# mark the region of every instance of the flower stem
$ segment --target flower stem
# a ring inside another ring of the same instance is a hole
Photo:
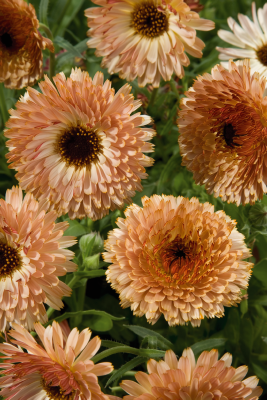
[[[149,106],[152,107],[156,99],[158,92],[158,88],[154,88],[151,95],[150,100]]]
[[[55,75],[55,54],[52,52],[50,52],[50,79],[52,80]],[[46,34],[48,38],[52,41],[53,41],[53,35],[51,31],[48,26],[42,23],[39,23],[39,28],[43,30]]]
[[[55,311],[52,307],[49,307],[47,311],[48,320],[50,318]]]
[[[5,97],[4,92],[3,85],[4,84],[0,83],[0,107],[2,116],[3,126],[5,125],[7,120],[8,120],[9,116],[8,109],[7,109]]]
[[[175,81],[172,79],[168,82],[173,92],[177,97],[178,101],[180,96],[179,94],[179,90],[178,92]]]

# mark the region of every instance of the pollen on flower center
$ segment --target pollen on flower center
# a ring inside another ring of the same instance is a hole
[[[43,385],[42,383],[43,388],[46,392],[49,399],[50,400],[73,400],[75,395],[75,393],[73,390],[72,392],[68,394],[64,394],[63,390],[58,386],[52,386],[46,385],[44,381],[43,380]]]
[[[256,55],[257,53],[257,57],[261,63],[265,66],[267,66],[267,44],[266,44],[261,47],[261,48],[257,50]]]
[[[65,131],[60,137],[57,143],[56,147],[56,151],[59,152],[65,162],[69,166],[84,167],[98,161],[98,157],[102,152],[103,146],[101,145],[101,141],[95,130],[88,128],[80,126],[75,126]]]
[[[7,48],[11,48],[13,44],[13,42],[12,38],[9,33],[6,32],[0,36],[0,39],[3,45]]]
[[[4,278],[13,274],[13,272],[21,268],[22,264],[22,262],[21,258],[16,249],[9,246],[5,243],[0,243],[0,279]]]
[[[157,7],[153,1],[145,1],[136,7],[132,15],[132,22],[134,29],[135,27],[136,32],[144,36],[151,37],[156,37],[161,35],[168,30],[168,18],[165,13],[159,11]]]

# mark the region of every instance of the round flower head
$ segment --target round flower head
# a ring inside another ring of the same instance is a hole
[[[195,197],[190,200],[182,197],[164,196],[154,195],[150,198],[142,197],[143,208],[136,205],[129,206],[125,212],[126,219],[118,218],[117,223],[120,229],[115,229],[110,232],[105,244],[106,253],[103,254],[105,261],[113,263],[107,271],[107,278],[115,290],[120,294],[121,304],[123,308],[130,306],[135,315],[140,316],[145,315],[149,322],[154,323],[159,319],[162,313],[170,325],[183,325],[189,321],[194,326],[199,326],[201,321],[205,317],[221,317],[224,312],[224,306],[235,305],[241,301],[240,289],[247,288],[252,263],[241,261],[251,255],[244,242],[244,236],[235,229],[236,222],[231,220],[223,211],[214,212],[214,208],[210,203],[201,204]]]
[[[260,76],[265,76],[267,79],[267,2],[263,8],[258,8],[258,18],[257,14],[255,2],[252,2],[252,12],[253,22],[246,15],[238,14],[238,18],[241,26],[231,17],[228,18],[228,24],[232,32],[224,30],[219,30],[218,33],[219,37],[226,42],[234,46],[230,48],[225,48],[217,47],[217,49],[220,53],[219,58],[221,60],[238,59],[250,59],[251,73],[258,72]],[[226,68],[228,68],[228,62],[222,62],[221,64]]]
[[[109,400],[108,396],[101,392],[97,377],[110,373],[113,369],[112,363],[106,362],[95,365],[90,359],[99,351],[101,343],[99,337],[94,337],[90,342],[91,332],[88,328],[79,333],[76,327],[71,332],[65,323],[62,328],[56,321],[52,325],[45,328],[39,323],[35,324],[35,328],[42,346],[22,327],[16,324],[12,325],[14,329],[9,332],[12,344],[6,343],[0,344],[0,350],[4,360],[1,364],[2,374],[0,381],[1,395],[4,399],[15,400],[95,400]]]
[[[144,167],[152,165],[153,159],[146,156],[142,152],[152,152],[153,146],[147,142],[155,135],[154,130],[141,127],[151,122],[151,118],[137,113],[130,115],[142,104],[130,95],[131,88],[127,83],[115,94],[110,81],[103,82],[103,74],[98,72],[92,81],[87,72],[77,69],[72,71],[70,78],[66,79],[62,72],[54,78],[56,88],[47,77],[40,83],[41,93],[31,88],[17,103],[17,110],[11,110],[11,117],[7,124],[8,129],[4,134],[10,139],[7,143],[11,152],[7,156],[12,163],[10,167],[18,171],[17,177],[23,189],[32,193],[38,199],[49,199],[50,209],[54,209],[58,215],[69,213],[70,219],[89,217],[95,220],[107,215],[110,210],[123,207],[124,203],[130,203],[136,190],[142,191],[140,180],[147,177]]]
[[[196,183],[200,185],[204,184],[208,193],[216,197],[220,196],[224,201],[246,204],[247,203],[253,204],[257,199],[261,199],[266,191],[267,177],[267,97],[263,98],[266,82],[265,78],[259,78],[259,74],[255,73],[251,76],[248,60],[244,62],[229,62],[229,71],[225,70],[223,66],[218,65],[213,68],[211,74],[206,74],[198,77],[193,86],[182,100],[178,123],[180,134],[179,143],[184,165],[193,172]]]
[[[44,200],[38,203],[29,192],[23,200],[22,189],[14,186],[11,190],[7,190],[6,200],[0,199],[0,330],[2,331],[9,328],[9,322],[13,327],[13,320],[29,329],[33,329],[33,323],[37,321],[46,322],[47,316],[43,302],[58,310],[64,306],[61,300],[62,296],[70,296],[71,290],[67,285],[59,280],[57,276],[63,276],[68,272],[76,270],[76,265],[69,261],[75,254],[65,248],[76,244],[75,238],[70,236],[62,236],[68,226],[66,222],[55,224],[57,216],[55,212],[46,213],[48,202]]]
[[[19,89],[29,85],[33,85],[42,76],[43,66],[43,61],[42,50],[48,48],[51,52],[55,52],[52,41],[42,36],[38,30],[39,24],[36,15],[34,7],[23,0],[0,0],[0,82],[4,82],[5,86],[12,89]]]
[[[135,376],[138,383],[131,381],[122,381],[121,386],[129,395],[122,398],[125,400],[155,400],[159,399],[164,400],[186,400],[190,399],[205,400],[219,399],[228,400],[257,400],[262,392],[262,388],[257,386],[258,380],[256,375],[243,380],[248,371],[248,366],[242,366],[235,368],[231,366],[232,360],[231,354],[226,353],[218,361],[218,351],[214,350],[202,352],[197,361],[192,350],[188,348],[183,351],[182,357],[178,361],[176,356],[172,350],[168,350],[165,354],[164,361],[149,360],[147,364],[148,374],[139,371]]]
[[[96,55],[103,57],[102,66],[108,68],[109,73],[119,73],[121,78],[131,81],[138,77],[138,86],[144,86],[149,82],[155,87],[159,86],[161,75],[165,81],[170,80],[174,71],[179,78],[184,76],[183,66],[187,66],[191,63],[185,52],[197,58],[201,58],[204,44],[196,35],[196,29],[206,31],[214,28],[214,22],[202,19],[182,0],[116,0],[112,1],[106,0],[92,0],[101,7],[86,9],[85,14],[88,18],[88,35],[92,37],[87,43],[90,48],[97,48]]]

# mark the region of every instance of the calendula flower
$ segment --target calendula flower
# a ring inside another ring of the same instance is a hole
[[[7,343],[0,344],[0,350],[2,355],[1,372],[2,376],[0,380],[1,395],[4,399],[17,400],[88,400],[109,400],[108,396],[101,392],[97,377],[108,374],[113,370],[112,364],[108,362],[100,363],[95,365],[91,359],[99,350],[101,343],[100,337],[94,337],[90,342],[91,332],[88,328],[80,332],[75,328],[70,332],[64,324],[63,329],[56,321],[45,329],[39,322],[34,325],[42,345],[38,344],[34,338],[22,327],[17,324],[13,324],[14,329],[9,332],[11,344]]]
[[[46,213],[49,203],[45,200],[38,203],[29,192],[23,200],[22,189],[14,186],[11,190],[7,190],[6,200],[0,199],[0,331],[7,329],[15,322],[24,326],[28,329],[33,329],[33,323],[39,320],[43,323],[47,321],[47,315],[43,302],[57,310],[63,307],[62,296],[70,296],[71,289],[57,278],[75,270],[77,266],[69,260],[75,255],[66,248],[76,244],[75,237],[62,235],[69,225],[65,222],[55,224],[57,216],[55,212]]]
[[[224,306],[234,306],[242,300],[240,290],[247,287],[252,264],[241,260],[249,257],[250,253],[244,242],[244,236],[235,229],[236,222],[232,220],[222,211],[214,212],[214,208],[210,203],[201,204],[195,197],[190,200],[182,197],[164,196],[154,195],[150,198],[142,197],[143,208],[133,204],[125,210],[126,219],[118,218],[117,223],[119,228],[109,232],[105,245],[106,253],[103,254],[105,261],[112,263],[109,267],[107,273],[107,279],[115,290],[120,294],[122,308],[130,307],[134,314],[141,317],[145,315],[148,321],[154,324],[159,318],[163,314],[169,325],[183,325],[189,321],[194,326],[199,326],[205,316],[209,318],[220,317],[224,314]]]
[[[232,355],[228,353],[224,354],[218,361],[218,351],[214,349],[209,352],[207,351],[202,352],[197,361],[191,348],[187,348],[183,352],[182,356],[178,361],[176,356],[172,350],[166,351],[164,361],[149,360],[147,364],[148,374],[141,372],[136,373],[135,377],[138,383],[131,381],[122,381],[121,386],[129,395],[124,397],[125,400],[155,400],[159,399],[164,400],[176,399],[181,400],[192,399],[207,400],[218,399],[231,400],[235,399],[244,400],[257,400],[262,392],[262,388],[257,386],[258,380],[256,375],[243,380],[248,371],[248,366],[242,366],[235,368],[231,366],[232,360]]]
[[[252,2],[252,12],[253,22],[246,15],[238,14],[240,25],[231,17],[227,19],[231,32],[224,30],[219,30],[218,33],[219,37],[235,47],[225,48],[217,47],[217,49],[220,53],[219,58],[221,60],[238,59],[250,59],[251,73],[257,72],[261,76],[267,77],[267,2],[263,8],[258,8],[258,18],[255,2]],[[221,64],[226,68],[228,68],[228,62],[222,62]]]
[[[248,203],[253,204],[257,199],[261,199],[266,191],[267,177],[267,97],[263,98],[266,82],[266,78],[260,78],[258,73],[251,74],[248,59],[244,62],[229,62],[229,72],[220,65],[215,66],[210,74],[199,76],[192,87],[186,93],[186,97],[181,102],[181,109],[178,122],[180,133],[179,141],[180,149],[183,159],[182,164],[192,171],[197,184],[204,184],[208,193],[212,194],[216,197],[220,196],[225,201],[245,204]]]
[[[12,116],[6,125],[9,129],[4,134],[10,139],[7,143],[11,152],[7,155],[13,169],[18,171],[16,176],[24,190],[31,192],[38,199],[49,199],[50,209],[54,209],[58,215],[69,213],[70,219],[88,217],[94,220],[104,217],[111,210],[123,207],[124,203],[130,203],[136,190],[142,191],[141,180],[146,178],[145,167],[152,165],[153,160],[142,153],[153,151],[153,144],[147,143],[155,134],[154,130],[141,127],[151,122],[151,118],[133,112],[142,105],[140,101],[135,101],[128,84],[124,85],[116,94],[109,81],[103,82],[103,74],[98,72],[92,80],[87,73],[75,68],[67,80],[62,72],[54,78],[55,85],[46,77],[44,82],[40,82],[41,93],[31,88],[17,103],[17,109],[9,111]]]
[[[102,66],[108,68],[109,73],[119,73],[121,78],[131,81],[138,77],[138,86],[144,86],[149,83],[158,88],[161,77],[166,81],[170,80],[173,72],[180,78],[184,76],[183,66],[188,66],[190,62],[186,53],[198,58],[202,58],[202,51],[205,45],[196,35],[196,30],[208,31],[214,28],[214,22],[200,18],[198,14],[192,11],[188,5],[182,0],[139,0],[135,1],[127,0],[93,0],[99,7],[86,9],[85,14],[88,18],[88,24],[89,28],[88,35],[92,37],[87,43],[90,48],[96,48],[96,55],[102,57]]]
[[[51,52],[55,51],[51,40],[42,36],[38,30],[39,24],[36,15],[34,7],[23,0],[1,0],[0,5],[0,82],[4,82],[5,87],[13,89],[19,89],[29,85],[33,85],[37,80],[41,78],[43,69],[43,61],[42,50],[48,48]]]
[[[185,2],[190,8],[192,10],[196,12],[197,12],[201,11],[204,7],[200,2],[199,0],[185,0]]]

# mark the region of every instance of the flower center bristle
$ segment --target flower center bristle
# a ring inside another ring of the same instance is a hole
[[[0,36],[0,39],[3,45],[7,48],[11,48],[13,44],[13,42],[12,38],[9,34],[9,33],[6,32]]]
[[[180,268],[184,266],[188,261],[188,257],[190,252],[189,248],[182,243],[181,239],[178,238],[167,245],[164,249],[161,255],[162,259],[162,264],[165,271],[173,276],[174,275],[179,272]]]
[[[156,37],[161,35],[168,30],[168,18],[166,14],[158,10],[157,6],[155,5],[153,1],[146,1],[137,6],[136,6],[135,10],[132,14],[132,20],[133,26],[138,34],[149,37]]]
[[[73,400],[75,396],[75,392],[73,390],[72,392],[68,394],[64,394],[64,391],[58,386],[50,386],[45,384],[45,382],[43,382],[43,388],[46,392],[47,396],[49,399],[50,400]]]
[[[0,279],[4,278],[13,274],[13,272],[21,268],[22,264],[22,261],[20,256],[17,250],[16,249],[9,246],[5,243],[0,243]]]
[[[64,132],[60,137],[56,146],[56,150],[62,157],[68,166],[84,167],[98,161],[98,156],[102,153],[103,147],[101,144],[101,139],[97,134],[95,130],[85,127],[79,126],[75,126],[77,127],[72,127]]]
[[[256,55],[257,53],[257,57],[261,63],[265,66],[267,66],[267,44],[263,45],[258,51],[257,49]]]
[[[236,132],[232,124],[231,123],[229,124],[225,124],[223,130],[223,134],[226,144],[231,147],[238,146],[240,146],[241,145],[234,142],[234,138],[237,136],[236,133]]]

